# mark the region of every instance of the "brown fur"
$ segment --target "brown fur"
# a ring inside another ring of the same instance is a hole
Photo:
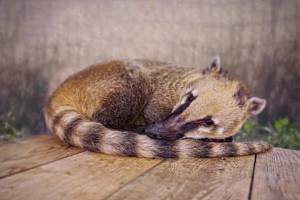
[[[46,123],[50,130],[66,143],[86,149],[91,151],[130,156],[171,158],[182,157],[212,157],[246,155],[262,152],[270,149],[270,145],[264,142],[250,143],[224,143],[204,142],[196,139],[201,137],[214,138],[223,138],[234,135],[246,119],[250,116],[249,93],[245,86],[238,80],[229,78],[222,73],[217,71],[216,64],[213,71],[208,69],[204,73],[196,68],[189,67],[183,68],[164,63],[144,60],[135,60],[133,61],[113,61],[91,66],[67,79],[51,96],[45,110]],[[143,126],[148,126],[161,121],[161,126],[172,125],[175,130],[173,134],[177,134],[177,129],[183,130],[181,139],[171,140],[159,140],[131,131]],[[170,114],[183,103],[187,101],[186,96],[188,90],[199,95],[175,116],[170,118]],[[207,115],[217,122],[207,133],[201,126],[205,123],[200,119],[207,119]],[[179,127],[189,122],[200,122],[192,129],[184,129]],[[163,120],[169,116],[168,121]]]

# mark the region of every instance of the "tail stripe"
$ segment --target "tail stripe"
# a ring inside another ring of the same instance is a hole
[[[250,154],[254,152],[257,152],[260,148],[255,146],[255,144],[251,143],[244,143],[244,145],[241,145],[237,146],[237,153],[240,154]]]
[[[103,128],[100,124],[96,124],[96,123],[92,125],[88,128],[88,129],[85,135],[84,134],[81,143],[82,141],[82,146],[87,149],[94,152],[100,152],[102,139]]]
[[[77,118],[72,119],[72,121],[68,122],[65,127],[64,136],[64,140],[67,144],[71,144],[73,143],[72,139],[72,135],[77,126],[84,120],[79,116],[75,117]]]
[[[71,144],[69,139],[70,137],[68,136],[72,134],[72,130],[68,132],[70,132],[70,134],[66,137],[65,127],[71,127],[67,125],[71,124],[75,119],[81,118],[79,119],[82,119],[80,114],[72,110],[65,110],[56,114],[52,123],[52,130],[63,140],[69,144]]]
[[[157,151],[157,145],[155,141],[155,140],[152,139],[145,135],[143,135],[137,134],[135,140],[136,138],[136,150],[138,155],[142,157],[147,157],[152,158],[156,157]]]
[[[194,149],[192,149],[192,157],[209,157],[214,154],[213,148],[214,150],[214,145],[211,144],[213,143],[201,142],[197,142],[199,143],[195,145]]]
[[[176,141],[157,140],[156,140],[155,142],[157,147],[157,151],[156,149],[155,154],[156,157],[167,158],[178,158],[178,154],[176,148]]]
[[[177,149],[180,158],[181,157],[209,157],[214,153],[212,152],[219,151],[215,149],[215,143],[206,142],[198,141],[200,140],[186,139],[182,139],[177,141],[176,149]]]
[[[64,116],[66,114],[70,112],[76,112],[73,110],[69,110],[70,109],[66,110],[63,110],[54,114],[54,115],[50,128],[52,128],[53,131],[55,127],[59,124],[61,120]]]
[[[255,152],[256,150],[256,149],[253,143],[249,143],[248,147],[249,149],[250,154],[251,152]]]
[[[232,156],[237,155],[237,154],[239,150],[239,148],[233,143],[225,143],[223,148],[224,150],[224,154],[227,156]]]
[[[124,148],[120,148],[120,150],[123,155],[132,156],[137,156],[136,143],[137,143],[136,140],[136,135],[135,133],[125,132],[123,139]]]

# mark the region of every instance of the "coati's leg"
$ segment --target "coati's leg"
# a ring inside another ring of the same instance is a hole
[[[199,127],[198,126],[200,122],[191,122],[187,123],[183,121],[183,120],[180,116],[189,106],[196,97],[196,96],[193,95],[191,91],[188,91],[182,99],[180,104],[174,108],[172,112],[164,119],[160,121],[156,122],[140,128],[139,132],[142,132],[152,138],[159,139],[172,140],[176,140],[184,136],[184,133],[188,130],[195,129],[193,128]]]
[[[197,120],[191,121],[186,121],[180,116],[190,105],[197,97],[193,93],[192,91],[188,91],[183,97],[179,104],[177,105],[169,115],[162,120],[155,122],[143,127],[141,127],[136,131],[145,134],[152,138],[157,139],[162,139],[172,141],[177,140],[184,137],[185,133],[189,131],[193,130],[201,126],[207,126],[207,124],[211,123],[211,115]],[[224,139],[202,139],[202,141],[213,142],[232,142],[232,136]]]

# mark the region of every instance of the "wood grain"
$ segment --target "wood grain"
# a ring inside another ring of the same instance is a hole
[[[300,151],[282,149],[278,148],[274,148],[271,152],[264,154],[257,155],[255,169],[255,173],[254,177],[252,195],[251,195],[253,200],[268,199],[277,200],[300,199]]]
[[[216,159],[185,159],[174,161],[166,161],[121,189],[110,197],[111,200],[124,199],[190,199],[237,199],[239,200],[248,199],[249,192],[254,161],[254,156],[246,156],[248,157],[243,157]]]
[[[4,178],[0,182],[0,195],[1,199],[44,199],[42,200],[51,199],[102,199],[119,189],[120,187],[161,162],[161,160],[135,158],[112,156],[89,152],[85,152],[62,159],[18,174]]]
[[[275,148],[270,152],[257,155],[256,161],[253,156],[229,158],[200,159],[159,160],[113,156],[89,152],[84,152],[80,149],[66,146],[54,137],[48,135],[44,135],[8,144],[0,144],[0,176],[0,199],[101,199],[204,199],[236,199],[240,200],[247,199],[279,199],[299,199],[300,193],[300,151]],[[253,168],[255,162],[255,170]]]
[[[0,149],[0,178],[33,168],[34,167],[56,160],[76,154],[82,152],[83,150],[65,145],[55,137],[50,135],[42,135],[35,137],[22,140],[7,144],[1,144]]]

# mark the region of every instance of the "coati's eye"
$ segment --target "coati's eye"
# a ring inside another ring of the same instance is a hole
[[[181,127],[181,129],[185,132],[187,132],[195,129],[202,126],[203,127],[212,127],[216,126],[215,122],[212,120],[212,116],[206,116],[206,117],[196,120],[188,122]]]
[[[211,116],[206,116],[206,117],[202,119],[203,125],[203,126],[208,127],[215,125],[214,121],[213,121]]]

